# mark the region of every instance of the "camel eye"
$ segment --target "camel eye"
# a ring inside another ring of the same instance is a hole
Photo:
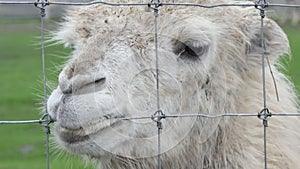
[[[176,40],[174,46],[174,52],[177,56],[178,54],[178,58],[188,60],[194,61],[199,60],[201,60],[201,56],[203,56],[207,51],[208,47],[207,45],[203,45],[200,41],[190,40],[192,41],[183,42]]]

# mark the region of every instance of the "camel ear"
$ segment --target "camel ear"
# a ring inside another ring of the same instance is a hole
[[[263,30],[264,36],[264,52],[265,56],[269,58],[269,59],[272,65],[273,64],[277,62],[279,57],[290,53],[289,41],[286,35],[280,27],[274,21],[267,18],[265,18],[264,21],[264,26]],[[260,64],[261,63],[262,51],[262,38],[261,33],[262,31],[261,26],[260,17],[255,17],[254,20],[250,21],[253,23],[245,25],[244,29],[248,30],[245,33],[247,37],[248,41],[246,48],[246,52],[248,63],[256,64]]]

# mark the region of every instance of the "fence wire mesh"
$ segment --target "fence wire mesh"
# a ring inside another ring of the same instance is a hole
[[[225,117],[256,117],[262,120],[264,131],[263,142],[264,140],[264,168],[267,169],[267,136],[268,118],[272,116],[295,117],[300,115],[300,113],[295,112],[293,113],[284,113],[280,112],[276,113],[270,112],[267,105],[266,93],[265,64],[265,59],[269,62],[265,57],[264,27],[265,9],[268,7],[300,8],[300,5],[292,4],[279,4],[271,3],[266,0],[259,0],[253,3],[248,2],[244,3],[237,3],[206,5],[194,3],[175,3],[165,2],[157,0],[153,0],[149,2],[139,3],[114,3],[98,0],[87,2],[54,2],[47,0],[38,0],[34,1],[0,1],[0,5],[33,5],[40,10],[41,51],[43,80],[43,90],[45,113],[39,120],[15,121],[0,121],[0,125],[9,124],[30,124],[34,123],[39,124],[45,127],[46,139],[46,168],[50,169],[49,142],[50,128],[50,124],[54,122],[50,117],[47,111],[47,83],[45,63],[45,41],[44,34],[45,30],[44,26],[46,11],[46,7],[51,5],[70,6],[89,6],[97,4],[100,4],[108,6],[117,6],[121,7],[132,6],[147,6],[154,11],[154,28],[156,71],[156,92],[157,110],[153,115],[149,116],[120,117],[116,120],[132,120],[151,119],[156,123],[158,132],[157,131],[158,139],[157,152],[158,169],[162,169],[161,156],[160,134],[163,129],[161,119],[172,118],[198,117],[211,119]],[[259,10],[261,19],[260,24],[261,52],[261,58],[262,68],[261,66],[262,75],[263,109],[256,114],[226,114],[210,115],[198,113],[192,114],[175,114],[169,115],[162,112],[160,105],[159,68],[159,62],[158,45],[159,43],[157,27],[158,23],[157,19],[159,16],[159,6],[178,6],[193,7],[208,8],[231,7],[235,6],[244,7],[253,7]]]

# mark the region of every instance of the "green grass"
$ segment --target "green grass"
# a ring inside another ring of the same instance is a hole
[[[42,95],[42,73],[41,58],[39,34],[38,21],[25,21],[17,22],[1,21],[0,24],[0,120],[18,120],[39,119],[42,113],[37,109],[38,105],[41,100],[36,94]],[[46,164],[45,147],[45,135],[43,127],[36,124],[28,125],[0,125],[0,169],[38,169],[45,168]],[[300,48],[298,44],[300,43],[300,29],[287,28],[286,31],[289,37],[291,44],[293,56],[292,60],[288,64],[288,73],[296,84],[298,90],[300,87]],[[46,47],[46,56],[47,78],[55,83],[58,72],[54,73],[55,67],[54,65],[58,65],[65,60],[56,56],[66,56],[71,51],[60,46]],[[68,168],[78,169],[85,168],[79,157],[57,156],[56,153],[51,153],[51,167],[55,169],[61,169]]]
[[[34,21],[25,22],[25,21],[13,23],[2,21],[0,23],[0,120],[24,120],[39,119],[42,113],[37,108],[42,101],[38,95],[43,95],[41,55],[38,22]],[[28,125],[0,125],[0,169],[38,169],[45,168],[46,164],[45,145],[45,137],[44,128],[38,124],[32,124]],[[65,60],[56,56],[67,56],[70,50],[65,49],[61,46],[46,47],[46,56],[47,78],[51,81],[55,82],[58,73],[53,73],[53,70],[56,70],[55,66],[61,63]],[[57,153],[52,153],[51,158],[51,164],[52,168],[60,169],[69,168],[77,169],[86,168],[79,158],[64,156],[56,156]]]
[[[286,67],[287,65],[287,72],[286,72],[290,77],[292,81],[296,84],[296,88],[298,91],[299,93],[300,89],[300,68],[299,70],[300,62],[300,31],[299,27],[297,28],[286,28],[285,30],[287,34],[290,41],[292,56],[292,60],[287,62],[287,63],[285,62]]]

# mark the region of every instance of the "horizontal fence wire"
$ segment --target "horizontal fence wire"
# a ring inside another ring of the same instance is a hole
[[[166,2],[152,1],[148,3],[114,3],[96,0],[97,1],[85,2],[53,2],[45,0],[39,0],[35,1],[0,1],[0,5],[34,5],[41,9],[41,18],[42,50],[43,65],[44,83],[44,88],[46,85],[46,80],[44,62],[44,41],[43,37],[44,31],[43,25],[44,23],[42,13],[45,12],[45,7],[49,5],[74,6],[88,6],[92,5],[99,4],[110,6],[117,6],[121,7],[132,6],[147,6],[151,7],[154,11],[155,15],[155,28],[157,25],[156,19],[158,11],[158,7],[163,6],[175,6],[196,7],[207,8],[230,7],[234,6],[245,7],[254,7],[261,11],[261,33],[262,45],[264,44],[263,26],[264,12],[266,7],[281,7],[296,8],[300,8],[300,5],[292,4],[275,4],[267,2],[264,0],[258,0],[257,2],[249,3],[235,3],[207,5],[194,3],[172,3]],[[157,123],[158,131],[158,169],[162,168],[161,164],[160,149],[160,141],[161,119],[170,118],[198,117],[203,118],[210,118],[210,119],[226,117],[257,117],[263,120],[264,130],[264,151],[265,169],[267,168],[266,133],[267,122],[267,118],[272,116],[283,117],[293,117],[300,116],[300,113],[271,113],[267,108],[266,100],[264,96],[264,109],[257,114],[219,114],[215,115],[203,114],[177,114],[169,115],[163,114],[160,108],[159,104],[159,100],[158,71],[157,73],[157,77],[157,110],[154,115],[150,116],[144,116],[126,117],[116,118],[116,120],[132,120],[147,119],[151,119]],[[51,168],[50,167],[49,162],[49,149],[48,136],[50,132],[49,124],[53,122],[46,111],[46,114],[39,120],[13,121],[0,121],[0,125],[7,124],[32,124],[37,123],[42,125],[46,128],[47,138],[46,142],[47,146],[47,169]],[[262,46],[262,68],[263,88],[263,93],[265,94],[265,82],[264,75],[265,77],[264,66],[264,46]],[[46,92],[44,90],[44,100],[46,105],[47,96]],[[156,37],[155,45],[156,51],[158,47],[158,41]],[[156,69],[158,70],[158,56],[156,55],[157,66]],[[157,35],[157,32],[154,33]]]
[[[159,3],[160,5],[167,6],[186,6],[197,7],[208,8],[227,7],[231,6],[250,7],[254,7],[258,4],[252,3],[235,3],[208,5],[193,3],[179,3],[173,2],[175,3],[163,2],[159,2],[139,3],[114,3],[102,1],[81,2],[52,2],[50,1],[46,2],[26,1],[0,1],[0,4],[13,5],[19,4],[20,5],[27,5],[42,4],[53,5],[80,6],[88,6],[98,4],[106,5],[111,6],[143,6],[147,5],[152,4],[154,5]],[[282,4],[268,3],[267,6],[272,7],[289,7],[300,8],[300,5],[292,4]]]
[[[175,114],[173,115],[163,115],[160,117],[170,118],[189,117],[195,117],[212,118],[210,119],[225,117],[257,117],[260,115],[256,114],[220,114],[216,115],[200,114]],[[0,125],[3,124],[21,124],[44,123],[48,121],[46,120],[26,120],[22,121],[0,121]],[[128,120],[151,119],[157,116],[136,116],[134,117],[126,117],[114,118],[117,120]],[[272,113],[271,116],[284,117],[289,117],[287,116],[294,117],[299,117],[300,115],[300,113],[286,113],[288,114],[282,113]],[[54,122],[56,121],[51,121]]]
[[[261,115],[257,114],[219,114],[215,115],[201,114],[179,114],[169,115],[165,114],[167,115],[162,115],[159,117],[171,118],[188,117],[200,117],[212,119],[216,118],[227,117],[258,117]],[[151,119],[158,116],[137,116],[133,117],[127,117],[115,118],[118,120],[132,120],[147,119]],[[271,113],[271,116],[275,116],[279,117],[280,116],[285,117],[289,116],[294,117],[300,116],[300,113],[287,113],[289,114],[281,113]]]
[[[48,120],[26,120],[24,121],[0,121],[0,125],[3,124],[31,124],[36,123],[41,124],[46,122]]]

